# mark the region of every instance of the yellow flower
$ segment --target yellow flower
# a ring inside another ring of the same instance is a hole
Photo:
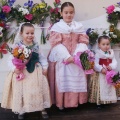
[[[36,8],[33,8],[32,11],[33,13],[36,12]]]
[[[45,3],[41,3],[40,5],[39,3],[39,6],[41,9],[46,7],[46,4]]]

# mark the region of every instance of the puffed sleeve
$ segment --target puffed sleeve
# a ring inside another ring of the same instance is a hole
[[[48,63],[47,58],[43,53],[41,49],[39,51],[39,61],[43,69],[47,69],[48,67]]]
[[[101,72],[102,68],[103,68],[102,65],[99,65],[99,55],[97,53],[95,56],[95,63],[94,67],[95,71],[100,72]]]
[[[117,62],[115,56],[115,54],[112,59],[112,63],[108,65],[112,67],[112,69],[116,69],[117,67]],[[113,53],[114,55],[114,52]]]
[[[52,31],[50,34],[49,41],[52,47],[56,46],[58,44],[62,43],[62,38],[61,33],[56,32]]]
[[[59,44],[54,47],[53,48],[50,53],[49,57],[49,61],[54,62],[67,60],[71,55],[69,53],[66,47],[62,44]]]
[[[83,43],[88,44],[89,42],[89,37],[85,34],[80,34],[79,36],[78,43]]]
[[[12,61],[13,57],[13,55],[10,55],[7,61],[8,66],[10,71],[14,72],[15,68],[17,68],[13,65]]]

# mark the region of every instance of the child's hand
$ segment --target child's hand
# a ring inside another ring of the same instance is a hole
[[[47,76],[47,69],[43,69],[42,71],[43,75]]]
[[[110,66],[105,67],[110,71],[111,69],[112,71],[112,67]]]
[[[74,58],[72,57],[73,56],[69,57],[67,60],[63,61],[69,64],[70,63],[74,63]]]
[[[104,68],[102,68],[101,72],[102,74],[106,74],[106,69]]]
[[[14,71],[16,74],[20,74],[21,72],[22,71],[16,68]]]

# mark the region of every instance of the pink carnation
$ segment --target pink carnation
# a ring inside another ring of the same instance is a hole
[[[109,6],[106,8],[108,14],[114,13],[113,12],[115,8],[115,6],[113,5]]]
[[[50,13],[53,13],[54,11],[54,9],[52,7],[50,10]]]
[[[58,0],[55,0],[56,3],[60,3],[62,1]]]
[[[33,15],[31,14],[27,14],[26,13],[25,18],[30,21],[31,20],[33,19]]]
[[[2,7],[2,11],[6,13],[9,13],[11,11],[11,7],[6,5]]]

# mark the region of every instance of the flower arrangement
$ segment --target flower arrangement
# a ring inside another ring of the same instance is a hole
[[[50,17],[50,24],[54,24],[55,22],[59,21],[60,16],[59,12],[60,6],[60,0],[55,0],[54,4],[54,8],[48,5],[47,4],[44,0],[41,0],[41,3],[33,3],[33,0],[29,0],[26,2],[25,2],[23,6],[18,5],[14,5],[14,3],[17,1],[15,0],[1,0],[0,5],[0,51],[1,59],[4,53],[2,49],[3,49],[3,46],[1,46],[5,43],[6,44],[8,42],[13,42],[14,40],[15,35],[17,30],[11,33],[12,24],[10,24],[14,21],[16,21],[17,25],[19,26],[20,23],[25,22],[29,22],[33,24],[39,24],[42,30],[41,39],[41,43],[44,44],[46,43],[46,38],[44,34],[44,23],[45,23],[47,18]]]
[[[86,33],[89,37],[89,44],[92,46],[95,44],[97,39],[98,39],[98,35],[99,35],[97,31],[97,30],[89,28],[90,29],[87,29]]]
[[[94,71],[93,72],[94,64],[95,57],[93,52],[89,50],[87,50],[83,52],[77,52],[77,53],[74,58],[74,62],[79,66],[85,71],[85,74],[92,74]]]
[[[28,62],[30,58],[32,52],[31,49],[30,49],[24,45],[18,46],[20,45],[16,45],[13,49],[12,52],[11,52],[14,58],[13,57],[12,62],[15,66],[17,70],[18,68],[21,72],[21,73],[17,75],[16,79],[19,80],[21,80],[25,77],[22,71],[23,71],[23,70],[26,66],[26,65]]]
[[[54,4],[54,8],[50,6],[48,6],[48,10],[50,11],[49,17],[50,15],[50,21],[52,25],[60,20],[61,16],[60,14],[61,2],[60,0],[54,0],[56,1],[52,4]]]
[[[119,72],[116,72],[113,70],[109,71],[107,71],[106,76],[107,83],[113,85],[117,88],[120,88],[120,76]]]
[[[1,44],[0,49],[0,58],[4,57],[3,56],[3,54],[7,54],[7,45],[8,44],[5,43]]]
[[[119,30],[116,28],[115,28],[114,24],[111,24],[109,28],[110,29],[106,29],[108,30],[103,31],[103,35],[105,35],[109,36],[110,40],[111,40],[111,44],[113,44],[120,43],[120,30]]]
[[[48,16],[49,16],[49,12],[48,8],[47,3],[46,4],[44,0],[41,0],[41,3],[35,4],[33,5],[32,9],[32,13],[34,17],[34,21],[36,21],[40,26],[41,28],[42,26],[41,31],[42,29],[41,38],[41,43],[44,44],[46,43],[46,39],[44,35],[44,27],[43,29],[45,21]]]
[[[108,13],[107,20],[107,21],[115,25],[116,27],[117,25],[117,24],[120,19],[120,2],[116,3],[118,4],[108,6],[106,9],[107,15]]]

